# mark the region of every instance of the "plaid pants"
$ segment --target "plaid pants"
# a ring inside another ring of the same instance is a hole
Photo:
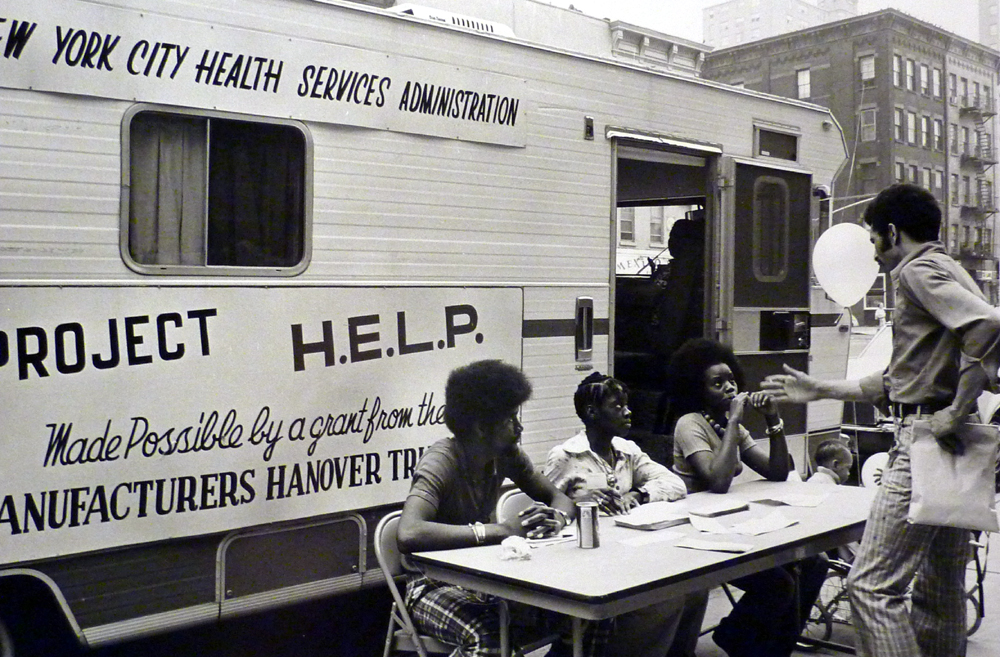
[[[860,547],[847,581],[853,616],[859,639],[858,656],[865,657],[959,657],[965,654],[966,635],[965,616],[965,569],[970,557],[970,532],[966,530],[908,523],[907,518],[912,489],[910,462],[910,448],[912,444],[912,420],[908,417],[901,427],[897,427],[897,436],[875,497]],[[906,605],[908,588],[912,581],[909,612]]]
[[[423,576],[411,576],[407,583],[405,601],[408,610],[417,628],[423,633],[457,646],[451,657],[500,657],[500,626],[499,599],[493,596],[450,585],[438,583]],[[584,652],[591,657],[603,657],[613,623],[609,621],[587,622],[584,637]],[[510,602],[513,625],[525,617],[528,622],[543,624],[563,622],[564,619],[552,618],[550,614]],[[512,644],[516,645],[516,634],[512,639]]]

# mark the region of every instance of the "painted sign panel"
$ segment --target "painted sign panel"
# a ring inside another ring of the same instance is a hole
[[[403,501],[420,451],[449,433],[443,421],[443,389],[448,373],[455,367],[488,357],[521,365],[522,292],[519,288],[366,288],[362,289],[213,287],[0,287],[0,449],[0,562],[6,563],[235,528]]]
[[[210,109],[339,124],[514,146],[525,146],[525,80],[497,74],[304,38],[290,38],[265,30],[278,22],[261,19],[262,29],[255,30],[183,20],[164,14],[64,0],[6,0],[0,8],[0,86]],[[319,17],[325,11],[333,23],[337,8],[316,6]]]

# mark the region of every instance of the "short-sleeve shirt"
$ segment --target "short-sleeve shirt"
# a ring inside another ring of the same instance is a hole
[[[684,480],[689,493],[707,490],[709,486],[698,475],[687,459],[693,454],[702,451],[718,452],[722,445],[722,440],[701,413],[690,413],[681,417],[676,423],[674,435],[674,447],[673,470]],[[737,473],[741,469],[743,453],[757,444],[743,425],[738,425],[739,435],[737,455],[738,466]]]
[[[1000,354],[1000,320],[994,307],[990,305],[968,273],[948,255],[940,241],[926,242],[904,258],[891,273],[896,295],[896,310],[894,315],[892,359],[882,382],[892,401],[905,403],[952,402],[962,370],[971,366],[982,366],[987,373],[990,388],[995,384]]]
[[[474,473],[464,466],[460,446],[454,438],[446,438],[437,442],[425,451],[415,469],[409,495],[419,497],[430,503],[437,511],[433,521],[448,524],[467,524],[477,522],[489,522],[498,500],[501,485],[506,477],[523,488],[529,477],[534,474],[534,467],[526,453],[519,446],[507,456],[497,457],[483,472]]]

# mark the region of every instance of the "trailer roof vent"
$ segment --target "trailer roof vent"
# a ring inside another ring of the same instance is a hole
[[[514,32],[507,26],[502,24],[437,9],[406,3],[390,8],[392,12],[410,15],[419,18],[442,23],[470,30],[503,36],[514,37]]]

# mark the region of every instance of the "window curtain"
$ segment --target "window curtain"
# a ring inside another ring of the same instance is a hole
[[[213,121],[211,125],[210,145],[208,265],[263,266],[284,267],[296,265],[302,259],[304,220],[304,140],[299,131],[283,126],[271,126],[230,121]]]
[[[165,116],[152,113],[136,115],[130,126],[131,148],[129,206],[129,247],[132,258],[140,264],[157,265],[204,265],[206,261],[205,247],[206,121]]]

